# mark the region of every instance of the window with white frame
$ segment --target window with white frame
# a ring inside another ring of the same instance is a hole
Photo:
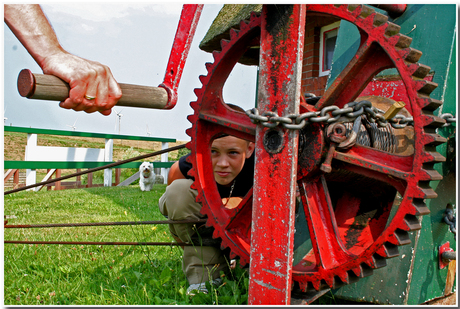
[[[340,21],[329,25],[322,27],[320,31],[320,55],[319,72],[319,76],[324,76],[329,74],[332,64],[332,59],[335,48],[338,31],[340,25]]]

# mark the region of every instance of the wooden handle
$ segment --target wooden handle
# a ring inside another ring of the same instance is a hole
[[[36,74],[27,69],[23,69],[19,74],[18,79],[18,90],[21,96],[31,99],[49,100],[56,101],[63,101],[69,97],[70,86],[58,77],[52,75]],[[164,109],[168,102],[168,94],[165,88],[159,87],[153,87],[118,83],[122,91],[122,96],[116,105],[121,106],[146,108],[157,109]]]

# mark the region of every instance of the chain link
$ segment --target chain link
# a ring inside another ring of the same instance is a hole
[[[456,218],[454,215],[454,210],[447,208],[444,214],[444,221],[449,227],[451,232],[456,235]]]
[[[443,113],[445,114],[441,114],[440,117],[441,118],[446,120],[446,124],[443,125],[443,127],[446,127],[456,122],[456,118],[450,113]]]
[[[285,116],[280,116],[274,112],[269,111],[265,112],[261,115],[256,107],[245,112],[251,119],[253,123],[257,124],[259,123],[266,127],[271,128],[281,125],[288,129],[296,130],[300,130],[310,123],[317,123],[321,122],[329,124],[336,122],[354,122],[354,120],[362,115],[366,115],[368,120],[372,123],[376,123],[380,127],[385,127],[389,124],[396,129],[404,128],[407,126],[413,126],[413,118],[402,115],[397,115],[390,119],[386,120],[383,116],[385,112],[373,106],[371,102],[365,101],[346,103],[342,109],[334,105],[325,107],[320,111],[312,112],[308,112],[301,114],[289,114]],[[445,127],[456,121],[456,119],[452,114],[446,113],[439,116],[446,121]]]

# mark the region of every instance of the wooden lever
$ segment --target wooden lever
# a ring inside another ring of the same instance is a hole
[[[21,96],[31,99],[49,100],[56,101],[63,101],[68,98],[70,89],[69,85],[58,77],[52,75],[36,74],[27,69],[23,69],[19,74],[18,79],[18,90]],[[168,102],[168,93],[166,89],[161,87],[155,87],[118,83],[122,91],[122,96],[115,106],[137,107],[155,109],[164,109]]]

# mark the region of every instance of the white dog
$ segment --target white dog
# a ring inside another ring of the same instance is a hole
[[[149,162],[144,162],[140,165],[139,170],[139,178],[140,176],[139,183],[141,191],[149,191],[152,189],[153,185],[155,182],[155,177],[154,173],[153,164]]]

